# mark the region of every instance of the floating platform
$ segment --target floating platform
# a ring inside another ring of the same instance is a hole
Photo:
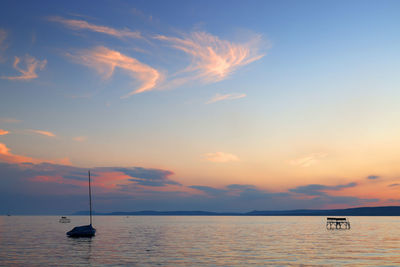
[[[350,226],[350,222],[347,218],[339,217],[341,218],[333,217],[328,217],[327,219],[326,228],[329,230],[338,230],[342,229],[343,230],[347,230],[351,228]]]

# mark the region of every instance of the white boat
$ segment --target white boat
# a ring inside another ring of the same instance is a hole
[[[59,221],[61,223],[69,223],[72,221],[70,219],[64,216],[62,216]]]

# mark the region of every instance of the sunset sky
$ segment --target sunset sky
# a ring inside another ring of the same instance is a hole
[[[361,206],[400,205],[400,1],[112,1],[1,1],[0,6],[0,214],[56,214],[87,210],[87,169],[93,172],[93,201],[95,211],[180,210],[236,211],[318,208],[341,208]]]

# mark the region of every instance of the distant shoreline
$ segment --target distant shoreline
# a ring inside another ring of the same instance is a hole
[[[282,210],[278,211],[264,210],[256,210],[248,212],[220,212],[198,211],[156,211],[150,210],[126,212],[112,212],[106,213],[94,212],[94,215],[113,216],[400,216],[400,206],[383,206],[381,207],[364,207],[341,209],[316,209]],[[80,211],[70,215],[88,215],[89,211]]]

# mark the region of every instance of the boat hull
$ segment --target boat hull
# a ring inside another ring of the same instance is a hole
[[[91,225],[87,225],[85,226],[81,226],[75,227],[70,231],[66,233],[69,237],[91,237],[95,236],[96,231],[95,227],[94,229]]]

